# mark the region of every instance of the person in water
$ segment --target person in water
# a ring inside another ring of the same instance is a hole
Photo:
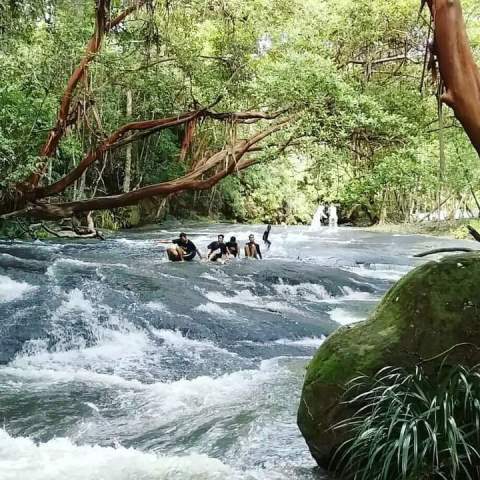
[[[271,230],[271,226],[269,223],[266,230],[263,234],[263,238],[262,238],[264,243],[267,247],[267,250],[269,250],[271,245],[271,241],[269,239],[269,235]]]
[[[253,234],[249,234],[249,241],[245,246],[245,256],[258,259],[258,258],[262,259],[262,256],[259,245],[255,243],[255,239]]]
[[[238,257],[240,253],[238,244],[236,240],[236,237],[232,236],[229,242],[226,242],[226,245],[228,253],[234,257]]]
[[[227,247],[224,241],[224,235],[220,234],[217,238],[217,241],[212,242],[207,246],[208,251],[207,256],[208,260],[213,261],[217,261],[221,259],[225,256],[227,256]]]
[[[192,241],[188,239],[187,234],[182,232],[179,236],[179,238],[171,241],[175,246],[167,249],[167,255],[170,261],[176,262],[177,261],[191,261],[198,254],[201,259],[202,257],[200,253]]]

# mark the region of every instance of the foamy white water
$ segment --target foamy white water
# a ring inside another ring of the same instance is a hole
[[[377,265],[373,264],[366,267],[362,265],[355,267],[349,267],[348,270],[353,272],[360,276],[377,279],[381,279],[385,280],[394,281],[398,280],[412,268],[408,266],[396,265]]]
[[[206,479],[219,480],[240,478],[232,469],[217,460],[204,455],[168,456],[138,451],[121,447],[102,447],[95,445],[76,445],[66,438],[53,439],[45,443],[36,444],[29,438],[10,436],[5,430],[0,429],[0,469],[2,480],[53,480],[183,480],[199,480]]]
[[[207,313],[220,317],[231,317],[235,316],[235,312],[230,309],[224,308],[215,303],[210,302],[202,304],[194,308],[197,311]]]
[[[9,302],[20,299],[27,293],[35,290],[35,287],[31,285],[26,282],[19,282],[15,281],[8,276],[0,275],[0,302]]]
[[[281,339],[275,340],[275,344],[288,345],[293,345],[310,347],[317,348],[325,341],[325,337],[323,336],[319,338],[313,337],[307,337],[299,339],[294,340],[290,339]]]
[[[353,314],[347,310],[343,308],[338,307],[330,311],[329,314],[332,320],[342,325],[346,325],[354,323],[364,320],[366,318]]]
[[[205,296],[212,302],[224,304],[235,304],[242,305],[257,309],[302,314],[299,310],[293,306],[286,303],[255,295],[249,290],[240,290],[232,296],[226,295],[220,292],[211,291],[206,293]]]
[[[327,299],[331,299],[332,297],[324,286],[320,284],[304,283],[293,285],[282,283],[274,285],[274,289],[283,297],[295,301],[297,296],[311,302],[318,302]]]
[[[452,243],[425,237],[401,237],[392,242],[392,236],[339,228],[311,231],[305,227],[272,227],[272,246],[262,261],[237,260],[220,266],[196,261],[180,265],[167,262],[158,238],[174,238],[180,229],[148,230],[97,243],[0,243],[0,375],[3,429],[0,433],[0,478],[44,480],[176,479],[309,480],[323,478],[312,471],[314,463],[298,431],[295,418],[305,367],[310,357],[336,327],[365,318],[394,280],[418,263],[410,253]],[[264,226],[192,226],[184,228],[202,251],[218,233],[236,236],[241,247],[252,232],[260,242]]]

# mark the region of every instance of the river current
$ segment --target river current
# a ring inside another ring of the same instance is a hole
[[[272,227],[272,246],[261,261],[241,259],[222,265],[198,262],[175,264],[167,262],[158,238],[175,238],[180,228],[148,229],[121,233],[103,242],[0,242],[0,477],[4,480],[218,480],[309,480],[327,478],[316,467],[296,426],[296,413],[306,364],[326,336],[341,325],[364,319],[392,283],[421,261],[411,258],[414,253],[443,246],[472,244],[418,235],[390,235],[345,228],[311,231],[305,227]],[[226,225],[204,226],[182,226],[201,250],[219,233],[236,236],[243,244],[251,230],[260,239],[264,228]]]

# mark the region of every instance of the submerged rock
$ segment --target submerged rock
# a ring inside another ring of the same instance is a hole
[[[299,427],[309,447],[311,453],[320,466],[327,467],[335,449],[346,439],[337,431],[332,431],[331,426],[348,417],[350,413],[345,405],[339,402],[345,383],[358,374],[371,374],[388,365],[394,366],[413,367],[422,360],[430,359],[460,343],[468,344],[453,349],[448,356],[449,362],[470,365],[480,364],[480,349],[476,348],[480,343],[480,252],[447,257],[437,262],[430,262],[412,271],[393,286],[367,321],[338,329],[319,349],[307,368],[297,419]],[[434,369],[445,357],[441,356],[426,363]]]

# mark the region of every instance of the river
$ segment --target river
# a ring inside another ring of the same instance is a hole
[[[125,231],[103,242],[91,241],[0,242],[0,470],[2,480],[192,480],[309,480],[327,478],[316,468],[294,422],[306,363],[326,336],[339,326],[365,318],[392,283],[420,262],[410,255],[427,249],[468,243],[417,235],[391,235],[345,228],[311,231],[306,227],[272,227],[272,246],[262,261],[243,259],[220,265],[196,262],[176,264],[167,262],[158,238],[175,238],[179,228]],[[208,226],[191,225],[184,227],[201,250],[220,232],[244,241],[252,230],[260,240],[263,227],[222,225]]]

